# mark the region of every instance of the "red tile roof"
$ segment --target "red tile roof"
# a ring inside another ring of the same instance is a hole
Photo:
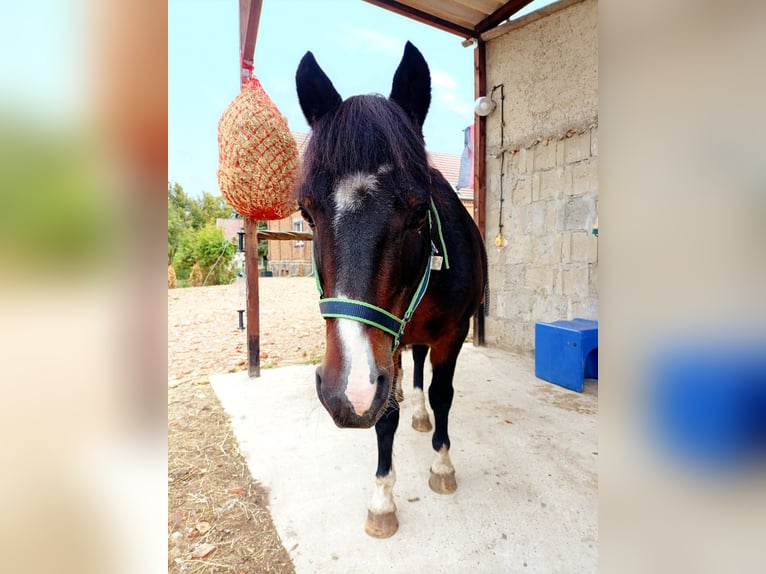
[[[440,171],[447,181],[449,183],[454,187],[456,187],[459,179],[460,161],[460,156],[452,154],[439,153],[435,152],[429,152],[428,155],[429,161],[432,166]]]

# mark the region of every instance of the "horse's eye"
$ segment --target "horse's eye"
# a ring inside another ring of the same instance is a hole
[[[428,214],[428,205],[419,205],[412,210],[408,215],[407,223],[407,227],[411,229],[421,229],[425,225]]]
[[[307,223],[311,229],[314,229],[315,225],[313,220],[306,210],[301,206],[299,209],[301,214],[301,215]]]

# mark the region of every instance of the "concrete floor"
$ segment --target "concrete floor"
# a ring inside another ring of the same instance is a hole
[[[437,495],[428,488],[429,468],[433,458],[429,433],[419,433],[410,427],[412,408],[407,391],[411,386],[411,353],[405,352],[405,399],[393,450],[397,481],[394,491],[400,526],[394,537],[382,540],[366,536],[363,527],[374,482],[376,443],[374,430],[338,429],[315,396],[314,365],[263,370],[260,379],[248,379],[245,372],[211,377],[212,386],[231,419],[232,427],[253,476],[270,490],[271,515],[298,574],[331,573],[544,573],[588,573],[597,571],[598,526],[597,517],[597,392],[595,382],[587,382],[585,394],[576,393],[535,378],[533,358],[466,344],[458,362],[455,380],[456,391],[450,419],[451,457],[456,470],[458,492],[450,495]]]

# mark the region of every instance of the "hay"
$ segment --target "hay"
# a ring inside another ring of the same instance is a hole
[[[219,164],[218,181],[222,194],[235,210],[244,217],[253,220],[267,220],[284,218],[297,209],[292,193],[299,162],[297,147],[286,120],[266,93],[257,79],[252,79],[244,85],[240,93],[225,110],[218,124]]]

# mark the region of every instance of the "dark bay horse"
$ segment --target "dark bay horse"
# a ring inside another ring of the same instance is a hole
[[[412,345],[415,363],[414,428],[426,431],[431,429],[423,395],[423,365],[430,348],[433,375],[428,394],[435,425],[432,442],[436,456],[428,483],[438,493],[454,492],[457,485],[449,454],[448,417],[454,394],[453,379],[457,358],[469,330],[470,320],[481,304],[487,276],[486,254],[478,228],[444,177],[428,163],[422,132],[431,97],[430,72],[422,55],[409,41],[394,77],[389,99],[379,95],[352,96],[344,101],[309,51],[301,60],[295,77],[300,105],[312,131],[305,150],[297,190],[301,212],[314,232],[314,264],[320,296],[320,311],[326,320],[326,349],[323,363],[316,370],[317,396],[339,427],[368,428],[375,424],[378,448],[375,492],[369,506],[365,531],[375,537],[389,537],[399,528],[392,492],[395,480],[391,451],[398,425],[401,394],[401,348]]]

